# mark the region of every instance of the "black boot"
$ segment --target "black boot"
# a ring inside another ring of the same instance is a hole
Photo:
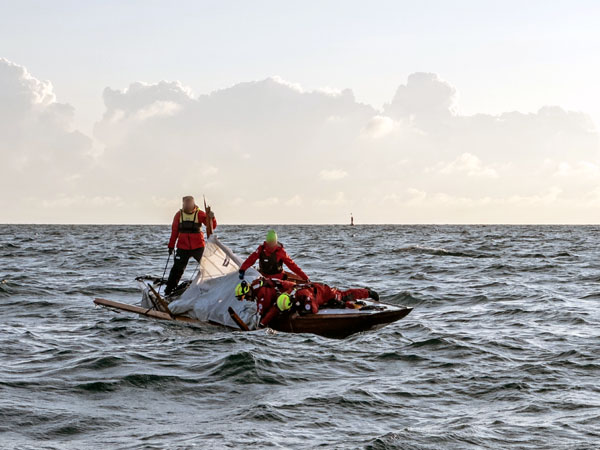
[[[378,302],[380,299],[379,294],[375,291],[369,288],[368,291],[369,297],[374,300]]]

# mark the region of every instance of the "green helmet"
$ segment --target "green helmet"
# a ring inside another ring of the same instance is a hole
[[[291,307],[291,299],[289,295],[290,294],[282,293],[277,299],[277,307],[278,307],[280,311],[286,311],[290,309]]]
[[[237,285],[235,289],[235,296],[239,299],[237,300],[242,300],[245,296],[249,294],[250,290],[250,287],[247,282],[243,281]]]
[[[276,232],[274,231],[276,230],[269,230],[267,233],[266,238],[266,242],[269,243],[275,243],[278,241],[278,237]]]

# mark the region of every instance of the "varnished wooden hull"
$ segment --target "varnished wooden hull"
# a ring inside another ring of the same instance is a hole
[[[296,314],[281,316],[274,320],[270,325],[273,329],[284,332],[301,333],[311,333],[331,338],[343,338],[356,333],[377,329],[401,319],[411,312],[413,308],[400,308],[386,311],[381,311],[368,313],[356,312],[346,312],[339,314],[309,314],[301,316]]]

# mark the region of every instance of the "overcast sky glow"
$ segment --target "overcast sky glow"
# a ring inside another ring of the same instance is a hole
[[[600,221],[600,87],[600,3],[592,1],[312,2],[87,1],[13,2],[0,0],[0,62],[1,222],[167,223],[183,194],[208,194],[223,223],[345,223],[351,210],[360,222],[590,223]],[[33,203],[38,206],[35,217],[24,220]]]

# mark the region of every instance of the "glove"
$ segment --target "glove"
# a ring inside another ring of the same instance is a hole
[[[245,271],[241,269],[239,271],[239,276],[240,280],[243,280],[244,279]]]
[[[169,255],[172,255],[174,251],[174,249],[172,248],[170,248],[168,249]]]
[[[375,291],[371,289],[368,289],[368,293],[370,298],[376,301],[379,301],[380,298],[378,293]]]

